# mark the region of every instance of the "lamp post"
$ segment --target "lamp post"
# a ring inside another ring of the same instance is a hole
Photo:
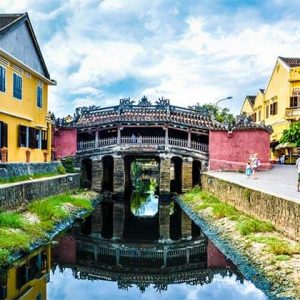
[[[229,97],[223,98],[216,101],[214,105],[216,109],[217,107],[218,109],[218,104],[223,101],[232,99],[234,97],[230,96]]]

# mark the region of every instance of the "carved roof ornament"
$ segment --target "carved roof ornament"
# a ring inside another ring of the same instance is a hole
[[[129,96],[128,98],[124,98],[120,99],[119,107],[121,108],[125,108],[132,107],[132,106],[134,103],[134,101],[129,99],[131,98]]]
[[[170,105],[170,100],[168,99],[166,99],[163,97],[159,98],[158,99],[156,102],[156,105],[160,107],[166,107]]]
[[[153,105],[151,103],[145,95],[140,99],[140,100],[138,104],[140,106],[149,106]]]

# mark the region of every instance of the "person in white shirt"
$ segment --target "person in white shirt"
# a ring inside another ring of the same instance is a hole
[[[300,156],[299,156],[296,162],[296,166],[298,169],[298,184],[297,189],[299,193],[300,191]]]

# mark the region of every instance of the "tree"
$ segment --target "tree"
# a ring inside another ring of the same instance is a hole
[[[228,108],[220,108],[220,107],[216,105],[211,103],[201,105],[198,103],[190,108],[194,109],[203,115],[208,116],[216,120],[216,121],[230,123],[234,123],[235,119],[233,115]]]
[[[293,123],[292,123],[288,129],[283,131],[283,134],[280,140],[280,143],[293,143],[297,145],[297,147],[300,147],[300,121],[297,122]]]

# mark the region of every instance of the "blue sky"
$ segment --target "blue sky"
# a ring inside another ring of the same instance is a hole
[[[246,95],[255,95],[259,88],[264,88],[275,64],[277,56],[300,56],[300,23],[299,19],[300,7],[297,0],[284,1],[280,0],[253,1],[225,0],[97,0],[14,0],[0,0],[0,11],[10,13],[28,11],[30,17],[52,78],[57,79],[58,85],[49,89],[49,108],[59,116],[73,113],[76,106],[100,105],[101,106],[118,104],[119,98],[128,97],[137,100],[146,95],[153,101],[162,96],[171,99],[171,103],[183,106],[199,103],[214,102],[223,97],[233,96],[233,100],[221,103],[230,107],[237,114]]]

